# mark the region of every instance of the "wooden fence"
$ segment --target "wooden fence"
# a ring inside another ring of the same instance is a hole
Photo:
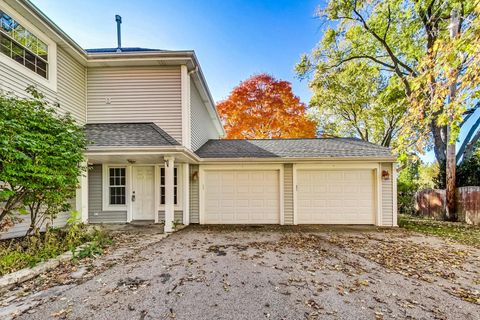
[[[459,220],[474,225],[480,225],[480,187],[476,186],[469,186],[465,187],[457,188],[457,201],[456,208]],[[418,214],[440,220],[445,219],[445,205],[446,203],[445,190],[435,189],[427,189],[416,192],[415,196],[415,208]]]

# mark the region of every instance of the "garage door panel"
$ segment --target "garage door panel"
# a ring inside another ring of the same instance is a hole
[[[373,224],[375,223],[373,171],[369,169],[356,170],[297,170],[297,222],[301,224]]]
[[[262,224],[273,223],[278,224],[280,221],[280,205],[279,170],[220,170],[216,171],[210,170],[205,171],[205,189],[204,196],[206,200],[204,209],[205,219],[205,223],[210,224],[214,223],[219,224],[223,223],[238,224]],[[217,199],[220,201],[209,201],[212,199]]]

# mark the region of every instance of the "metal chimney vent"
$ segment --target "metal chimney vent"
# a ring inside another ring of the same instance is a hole
[[[115,15],[115,20],[117,24],[117,44],[118,42],[117,48],[117,52],[121,52],[121,27],[122,19],[120,15]]]

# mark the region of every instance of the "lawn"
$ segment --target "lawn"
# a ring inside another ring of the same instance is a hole
[[[399,215],[399,219],[398,223],[400,227],[410,231],[419,232],[428,235],[436,236],[448,240],[454,241],[463,244],[480,248],[480,226],[474,226],[459,222],[452,222],[440,221],[408,215]]]

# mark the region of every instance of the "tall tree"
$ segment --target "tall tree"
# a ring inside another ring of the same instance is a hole
[[[316,122],[308,117],[306,105],[300,101],[298,97],[293,94],[291,84],[286,81],[278,80],[267,74],[259,74],[251,77],[235,87],[227,99],[218,103],[217,109],[224,124],[227,139],[280,138],[310,138],[316,136]]]
[[[401,120],[405,113],[406,105],[405,96],[399,83],[389,83],[396,80],[383,76],[379,67],[360,61],[352,61],[341,65],[335,72],[317,73],[310,84],[313,92],[313,96],[310,102],[311,110],[319,122],[319,130],[324,134],[336,136],[354,136],[363,140],[389,147],[394,144],[402,124]]]
[[[446,114],[451,108],[447,106],[447,100],[438,100],[433,104],[439,109],[433,110],[430,98],[444,96],[444,85],[437,85],[439,79],[438,75],[430,74],[428,87],[420,87],[418,78],[429,74],[429,69],[423,67],[424,57],[433,57],[435,65],[440,65],[436,57],[443,55],[441,42],[449,38],[450,15],[453,9],[457,9],[460,15],[459,36],[455,42],[459,43],[471,36],[469,30],[478,18],[478,2],[474,0],[451,0],[447,1],[431,0],[368,0],[353,0],[335,1],[331,0],[326,8],[319,9],[318,16],[329,26],[322,40],[310,56],[304,55],[297,66],[297,70],[300,76],[308,76],[313,70],[316,74],[337,72],[344,64],[353,61],[362,61],[378,67],[384,75],[396,79],[402,84],[404,92],[410,104],[418,98],[416,91],[420,88],[429,90],[429,97],[423,105],[426,114],[410,112],[418,120],[413,123],[406,122],[405,131],[415,134],[404,135],[403,146],[414,146],[421,150],[426,145],[433,148],[437,160],[444,167],[446,159],[447,131]],[[465,115],[465,112],[477,107],[474,100],[469,97],[475,97],[476,86],[465,87],[465,92],[470,90],[470,94],[458,95],[452,107],[460,105],[464,106],[461,114]],[[455,59],[457,64],[456,68],[461,73],[468,69],[474,69],[474,48],[468,48],[468,59]],[[462,116],[453,118],[452,127],[455,134],[463,123]],[[475,72],[464,72],[469,75]],[[414,106],[413,111],[419,111]]]

